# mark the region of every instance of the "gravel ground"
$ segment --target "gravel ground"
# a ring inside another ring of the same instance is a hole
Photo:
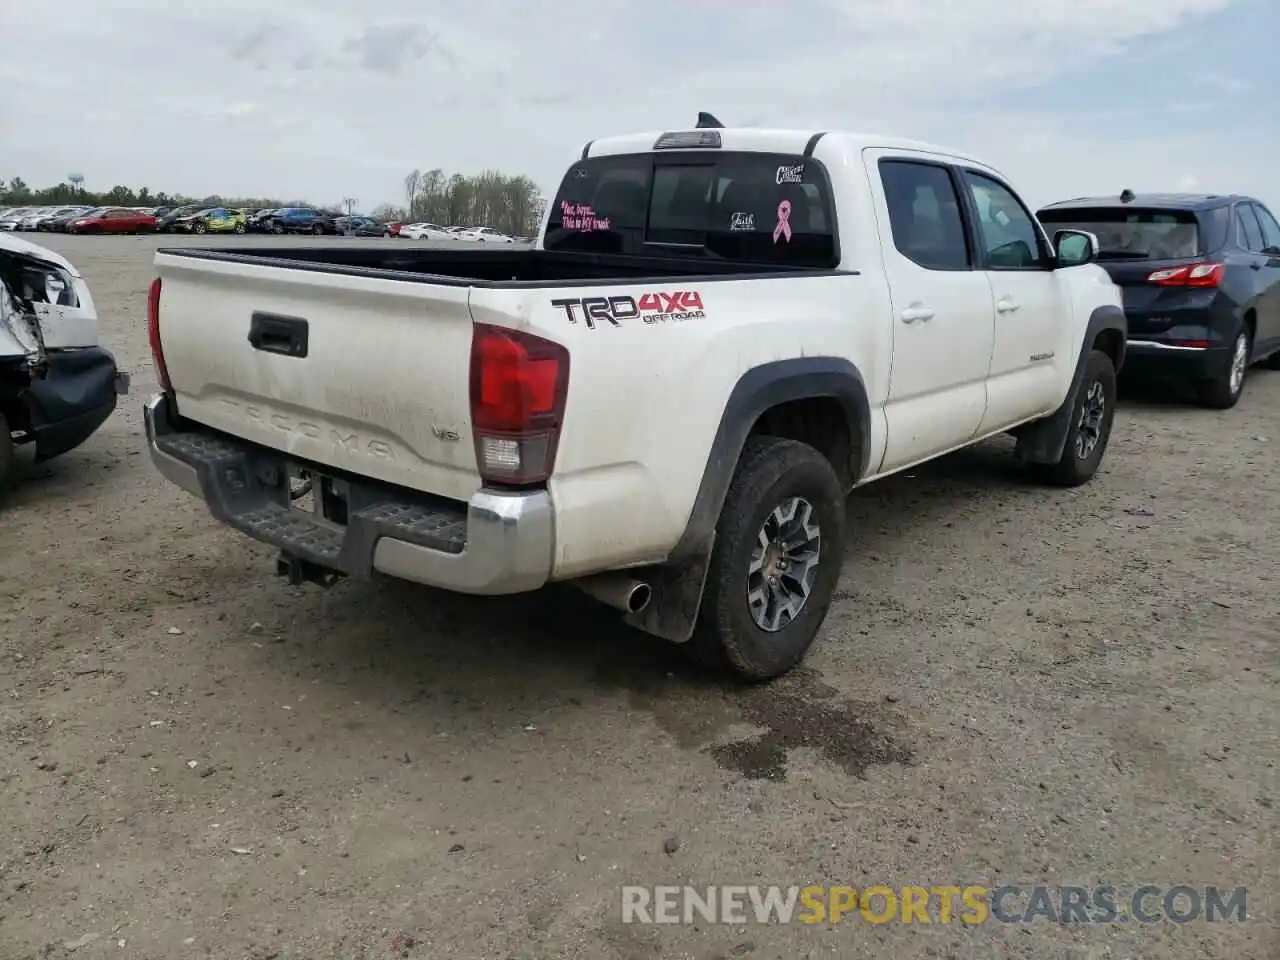
[[[0,957],[288,958],[780,958],[1273,958],[1280,956],[1275,892],[1280,585],[1280,374],[1256,369],[1237,410],[1213,414],[1149,395],[1125,403],[1098,481],[1069,493],[1024,484],[1004,442],[988,444],[854,495],[848,563],[825,633],[802,670],[766,688],[727,689],[568,589],[498,601],[471,600],[395,583],[292,588],[274,576],[274,552],[225,529],[152,470],[143,450],[140,402],[154,387],[143,316],[155,238],[44,238],[83,269],[103,315],[103,338],[134,377],[133,395],[83,449],[32,471],[2,510],[0,563]],[[1248,922],[1082,925],[990,923],[872,924],[853,913],[838,924],[645,926],[621,923],[622,884],[1111,885],[1126,893],[1141,884],[1248,886]]]

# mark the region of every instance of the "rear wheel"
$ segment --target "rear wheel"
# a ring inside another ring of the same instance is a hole
[[[243,235],[246,231],[246,227],[244,223],[236,223],[234,227],[234,232],[239,235]]]
[[[312,229],[312,233],[317,236],[323,235],[325,231],[323,225],[319,224],[315,224]]]
[[[1240,399],[1245,382],[1251,349],[1251,336],[1248,328],[1242,326],[1237,332],[1234,339],[1230,360],[1216,376],[1201,383],[1199,391],[1199,400],[1202,405],[1214,409],[1228,409],[1234,407]]]
[[[277,222],[271,225],[271,231],[273,234],[280,235],[284,234],[285,231],[283,225]]]
[[[207,232],[207,228],[206,224],[202,223],[196,223],[193,229],[196,234],[204,234]]]
[[[845,496],[834,470],[822,453],[804,443],[773,437],[752,437],[744,449],[722,509],[698,621],[689,649],[701,662],[751,681],[769,680],[788,671],[803,659],[825,618],[833,596],[844,548]]]

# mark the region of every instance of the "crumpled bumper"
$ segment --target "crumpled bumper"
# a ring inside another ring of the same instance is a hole
[[[20,397],[27,413],[37,461],[43,461],[75,449],[91,436],[114,411],[118,396],[128,392],[129,377],[118,370],[114,356],[104,347],[49,351],[44,375],[33,378]]]

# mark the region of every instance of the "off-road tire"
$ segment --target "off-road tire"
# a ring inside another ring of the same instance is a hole
[[[1052,485],[1066,487],[1080,486],[1090,481],[1096,473],[1107,447],[1113,423],[1116,405],[1116,371],[1111,357],[1102,350],[1093,349],[1086,359],[1084,373],[1073,399],[1067,438],[1061,456],[1056,463],[1037,465],[1037,472],[1043,481]],[[1099,434],[1096,442],[1083,457],[1077,444],[1083,431],[1091,396],[1096,397],[1095,386],[1100,387],[1103,404]]]
[[[1252,350],[1252,337],[1248,328],[1243,325],[1237,329],[1232,339],[1232,348],[1233,358],[1241,337],[1245,342],[1245,368],[1238,386],[1233,389],[1231,381],[1233,363],[1226,364],[1216,377],[1202,381],[1198,387],[1198,400],[1200,405],[1211,409],[1224,410],[1232,408],[1238,403],[1248,378],[1248,359]]]
[[[844,551],[845,497],[839,480],[829,461],[812,446],[788,439],[763,436],[749,438],[741,455],[717,523],[716,538],[696,627],[687,649],[698,661],[714,669],[728,671],[741,680],[755,682],[779,677],[800,662],[812,644],[831,604]],[[748,571],[759,532],[771,512],[789,498],[801,496],[811,504],[819,526],[818,568],[812,589],[794,621],[774,633],[765,631],[755,623],[748,600]]]

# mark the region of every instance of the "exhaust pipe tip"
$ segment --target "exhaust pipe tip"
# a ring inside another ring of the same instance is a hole
[[[648,605],[652,597],[652,589],[648,583],[638,582],[632,589],[627,599],[627,613],[637,614],[643,611]]]
[[[569,581],[573,585],[595,599],[625,614],[637,614],[646,609],[652,599],[653,593],[651,585],[645,581],[631,578],[624,573],[603,573]]]

